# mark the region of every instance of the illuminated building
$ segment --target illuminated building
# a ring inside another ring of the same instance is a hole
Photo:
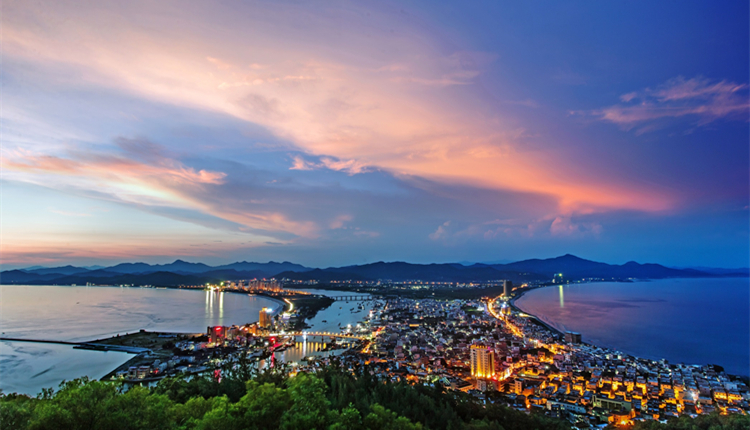
[[[256,324],[252,324],[248,326],[248,334],[257,335],[258,331],[258,325]]]
[[[248,282],[248,290],[252,291],[265,292],[282,292],[283,288],[282,283],[275,279],[267,280],[264,279],[262,280],[255,279]]]
[[[471,375],[477,378],[489,378],[493,377],[495,373],[494,352],[487,347],[480,345],[471,345]]]
[[[207,331],[210,338],[210,342],[215,344],[223,341],[226,337],[228,327],[220,326],[215,326],[211,327],[208,327]]]
[[[512,282],[513,281],[505,280],[503,282],[503,295],[506,297],[510,297],[511,292],[513,287]]]
[[[598,407],[612,411],[621,411],[630,412],[632,408],[631,402],[626,401],[621,397],[618,396],[613,399],[608,398],[595,395],[593,398],[593,406]]]
[[[259,314],[259,328],[270,328],[272,324],[272,309],[264,307]]]

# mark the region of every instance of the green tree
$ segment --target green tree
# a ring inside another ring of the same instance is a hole
[[[5,429],[26,429],[34,411],[36,399],[32,399],[27,396],[14,394],[6,395],[0,394],[0,428]]]
[[[327,386],[323,380],[305,373],[299,373],[288,381],[288,390],[292,401],[292,405],[282,418],[281,429],[288,430],[301,430],[324,429],[327,425],[329,418],[329,409],[330,403],[326,397]]]

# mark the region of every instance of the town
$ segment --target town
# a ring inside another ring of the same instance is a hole
[[[644,420],[664,420],[682,415],[696,416],[716,412],[723,414],[748,414],[750,395],[747,384],[739,378],[728,375],[718,366],[679,365],[629,356],[617,351],[584,343],[579,333],[557,331],[513,306],[513,300],[524,288],[514,288],[510,282],[499,283],[503,289],[499,296],[471,300],[361,296],[358,310],[367,304],[370,310],[354,328],[350,324],[328,332],[300,329],[298,309],[286,296],[304,295],[314,298],[316,294],[286,289],[276,281],[206,286],[210,289],[247,290],[271,294],[284,300],[284,310],[275,313],[268,307],[260,311],[257,322],[243,325],[209,327],[201,334],[133,333],[151,340],[128,344],[150,348],[108,376],[131,383],[149,383],[170,375],[213,372],[218,378],[222,369],[248,365],[254,371],[284,364],[292,372],[315,372],[327,366],[336,366],[353,371],[366,371],[384,380],[433,385],[466,392],[484,402],[498,402],[529,413],[540,413],[568,420],[578,428],[594,428],[605,424],[625,425]],[[127,345],[126,337],[118,338],[118,345]]]

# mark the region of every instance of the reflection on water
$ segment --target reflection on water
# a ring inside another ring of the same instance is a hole
[[[582,333],[585,342],[614,348],[629,354],[651,359],[665,358],[672,362],[694,364],[720,364],[730,373],[750,375],[750,313],[748,306],[750,291],[748,278],[713,279],[669,279],[646,282],[573,284],[558,287],[558,292],[551,288],[532,290],[515,302],[519,307],[561,330],[569,330]]]
[[[306,322],[311,327],[305,330],[309,332],[340,332],[345,329],[350,328],[354,334],[364,327],[360,323],[367,319],[374,304],[374,300],[341,300],[335,302],[329,307],[319,311],[315,317]],[[346,348],[326,350],[330,345],[331,337],[323,336],[297,336],[295,345],[285,350],[274,353],[274,360],[281,360],[287,362],[299,362],[307,357],[326,357],[338,355],[344,352]],[[330,290],[308,289],[309,293],[331,296],[363,296],[372,297],[368,294],[353,292]],[[351,345],[356,341],[341,339],[335,339],[336,345]],[[261,367],[267,365],[263,360]]]
[[[204,333],[208,326],[243,324],[257,321],[262,307],[280,308],[282,304],[264,297],[196,290],[105,287],[29,286],[0,286],[2,298],[0,305],[3,337],[73,341],[87,341],[145,329],[153,331]],[[131,358],[131,354],[73,349],[67,345],[43,344],[23,342],[0,342],[0,388],[6,392],[19,392],[34,395],[42,388],[57,387],[61,379],[70,380],[84,375],[99,378]]]
[[[369,315],[374,303],[372,300],[360,301],[336,301],[329,307],[318,312],[316,316],[306,323],[311,327],[308,331],[330,332],[339,332],[350,325],[355,331],[358,323],[365,320]],[[308,291],[314,294],[319,294],[329,296],[364,296],[371,297],[371,295],[354,292],[309,289]]]
[[[311,357],[321,358],[326,357],[331,357],[343,353],[347,348],[355,343],[355,341],[342,339],[336,339],[332,342],[331,338],[327,336],[297,336],[295,345],[289,347],[282,351],[273,352],[273,360],[260,360],[258,368],[262,370],[271,363],[269,361],[277,362],[300,363],[305,359]]]
[[[3,336],[8,337],[73,341],[88,341],[144,329],[154,331],[203,333],[208,326],[243,324],[257,321],[260,310],[266,306],[277,311],[284,304],[263,297],[213,291],[168,289],[104,287],[26,286],[0,286],[2,295],[0,306]],[[130,354],[81,350],[64,345],[26,343],[22,342],[0,342],[0,387],[6,392],[38,393],[41,388],[56,387],[61,380],[68,380],[85,375],[95,378],[99,378],[131,358]],[[372,306],[372,301],[337,301],[308,322],[311,330],[337,332],[350,325],[356,331],[358,323],[367,317]],[[274,360],[297,362],[309,356],[327,356],[339,354],[345,349],[329,350],[330,338],[310,337],[306,339],[300,337],[294,346],[274,354]],[[363,294],[337,291],[309,290],[316,294],[344,296]]]
[[[213,291],[173,289],[102,287],[32,286],[1,286],[0,314],[2,318],[2,331],[5,337],[11,337],[73,341],[86,341],[144,329],[148,330],[199,333],[205,332],[208,326],[252,323],[258,320],[260,310],[264,307],[270,307],[276,310],[282,307],[282,303],[265,297],[236,293],[224,293]]]

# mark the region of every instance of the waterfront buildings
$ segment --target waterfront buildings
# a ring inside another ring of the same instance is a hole
[[[569,343],[574,344],[578,344],[582,342],[582,337],[580,333],[570,331],[566,331],[564,335],[564,340]]]
[[[272,315],[273,309],[265,307],[259,311],[259,327],[265,329],[269,329],[272,325]]]
[[[512,282],[513,281],[508,280],[504,280],[503,283],[503,294],[506,298],[510,297],[511,292],[513,287]]]
[[[210,342],[213,344],[218,344],[222,342],[226,338],[227,334],[228,327],[220,326],[216,326],[212,327],[208,327],[207,332],[209,336]]]
[[[378,379],[424,385],[440,385],[449,389],[464,391],[484,402],[500,402],[519,410],[542,413],[568,420],[579,428],[595,428],[607,423],[625,424],[646,420],[663,420],[681,415],[695,416],[712,413],[745,413],[749,410],[750,390],[742,380],[726,374],[719,368],[712,366],[675,365],[662,360],[649,360],[627,355],[615,350],[584,344],[578,333],[558,333],[502,300],[456,300],[390,298],[375,301],[371,312],[362,313],[363,321],[354,327],[341,327],[339,332],[315,334],[284,331],[282,320],[271,330],[273,321],[267,308],[261,311],[259,328],[264,328],[253,333],[255,325],[222,328],[224,341],[207,344],[182,342],[177,345],[181,352],[168,360],[168,372],[205,367],[217,360],[231,361],[239,356],[258,357],[276,354],[296,344],[301,353],[300,359],[290,365],[293,372],[316,372],[330,364],[352,372],[367,372]],[[314,356],[310,353],[311,336],[317,337],[324,351]],[[344,336],[353,337],[346,346],[342,346]]]

